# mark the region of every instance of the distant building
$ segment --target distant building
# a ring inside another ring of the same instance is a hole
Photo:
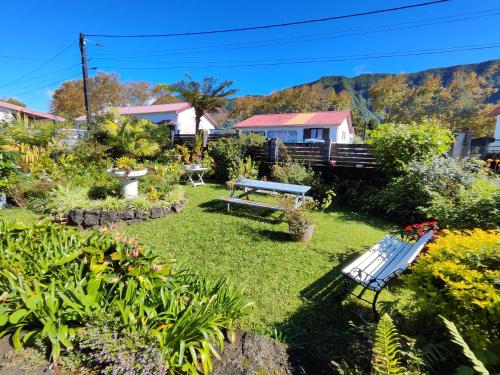
[[[498,155],[499,153],[500,155],[500,106],[497,106],[489,115],[493,117],[496,117],[496,125],[494,133],[494,141],[488,145],[488,152],[494,153]]]
[[[112,108],[118,111],[120,115],[130,117],[149,120],[154,123],[169,126],[175,134],[195,134],[195,113],[194,108],[188,103],[185,102],[181,103],[177,103],[141,106],[119,107]],[[217,127],[217,123],[206,113],[201,119],[200,128],[209,131]],[[86,121],[86,115],[75,118],[75,122],[78,124]]]
[[[28,118],[28,119],[38,121],[43,120],[48,121],[63,122],[65,119],[62,117],[24,107],[6,102],[0,100],[0,121],[11,121],[16,114],[20,114]]]
[[[239,123],[235,126],[242,134],[249,133],[258,133],[263,135],[267,138],[278,138],[287,143],[316,142],[353,143],[354,139],[354,130],[352,124],[351,116],[349,111],[330,111],[326,112],[296,113],[255,115]]]

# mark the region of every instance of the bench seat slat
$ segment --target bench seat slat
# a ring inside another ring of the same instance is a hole
[[[276,205],[271,204],[263,202],[251,201],[246,199],[236,198],[226,197],[222,197],[219,199],[227,203],[231,203],[236,204],[249,206],[254,207],[263,208],[282,211],[284,209],[282,206]]]

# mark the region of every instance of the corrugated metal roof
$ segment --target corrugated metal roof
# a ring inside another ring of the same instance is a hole
[[[44,119],[62,122],[66,120],[63,117],[44,112],[28,108],[13,104],[4,101],[0,101],[0,107],[6,108],[11,110],[17,112],[39,119]]]

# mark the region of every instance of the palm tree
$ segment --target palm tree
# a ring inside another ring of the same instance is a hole
[[[129,155],[133,157],[150,156],[159,151],[159,145],[151,139],[151,128],[155,126],[150,121],[142,119],[133,119],[126,117],[120,117],[115,120],[106,120],[101,126],[102,130],[106,133],[109,144],[122,154]]]
[[[201,118],[206,113],[224,107],[227,103],[226,97],[236,94],[237,90],[229,87],[233,84],[233,81],[224,81],[220,83],[213,77],[206,77],[200,82],[192,80],[188,75],[188,81],[182,80],[174,84],[170,85],[171,90],[178,93],[187,101],[192,105],[195,111],[195,121],[196,127],[195,133],[197,134],[199,130]]]

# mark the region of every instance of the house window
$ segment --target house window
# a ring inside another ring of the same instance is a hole
[[[285,143],[296,143],[297,141],[297,131],[295,130],[281,130],[277,131],[273,130],[271,130],[267,132],[267,137],[270,138],[278,138],[284,142]]]
[[[323,139],[323,129],[321,128],[313,128],[311,129],[310,138],[315,139]]]

